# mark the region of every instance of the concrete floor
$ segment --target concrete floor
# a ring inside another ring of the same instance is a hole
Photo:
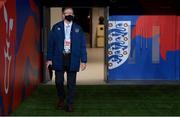
[[[88,56],[88,60],[87,67],[85,71],[81,71],[77,73],[77,85],[101,85],[105,84],[104,79],[104,48],[88,48],[87,50]],[[46,84],[50,84],[54,85],[55,83],[55,77],[53,77],[52,81],[50,81]],[[65,76],[65,85],[66,83],[66,74]]]

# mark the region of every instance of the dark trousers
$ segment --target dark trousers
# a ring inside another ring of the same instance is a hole
[[[56,77],[55,75],[55,80],[57,92],[58,96],[60,100],[64,100],[66,96],[65,90],[64,87],[64,74],[66,71],[67,75],[67,95],[66,102],[67,100],[67,105],[70,106],[73,104],[75,94],[76,82],[76,76],[77,72],[75,71],[71,71],[69,70],[70,64],[70,55],[66,55],[65,57],[64,55],[64,70],[56,70],[55,73]]]

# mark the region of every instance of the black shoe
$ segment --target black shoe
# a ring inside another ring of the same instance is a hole
[[[65,111],[68,112],[74,112],[74,110],[73,106],[66,106],[66,107]]]
[[[59,100],[57,104],[57,109],[62,110],[64,110],[64,105],[65,107],[64,100]]]

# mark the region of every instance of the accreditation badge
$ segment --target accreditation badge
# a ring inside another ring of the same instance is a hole
[[[70,49],[71,45],[71,39],[65,39],[64,42],[64,49],[67,53]]]

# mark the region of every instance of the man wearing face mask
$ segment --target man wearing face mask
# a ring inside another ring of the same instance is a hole
[[[63,11],[63,21],[61,21],[55,24],[49,33],[48,45],[47,58],[47,62],[46,64],[48,69],[48,65],[52,65],[52,67],[55,71],[55,80],[58,98],[58,102],[57,107],[59,109],[64,109],[68,112],[72,112],[74,110],[73,106],[75,93],[76,81],[76,75],[79,70],[80,66],[82,71],[86,69],[87,56],[86,47],[86,40],[83,32],[80,26],[74,23],[73,20],[74,18],[73,9],[69,7],[67,8],[63,8],[62,13]],[[64,89],[64,75],[65,71],[67,74],[67,96]],[[66,101],[66,106],[65,104]]]

